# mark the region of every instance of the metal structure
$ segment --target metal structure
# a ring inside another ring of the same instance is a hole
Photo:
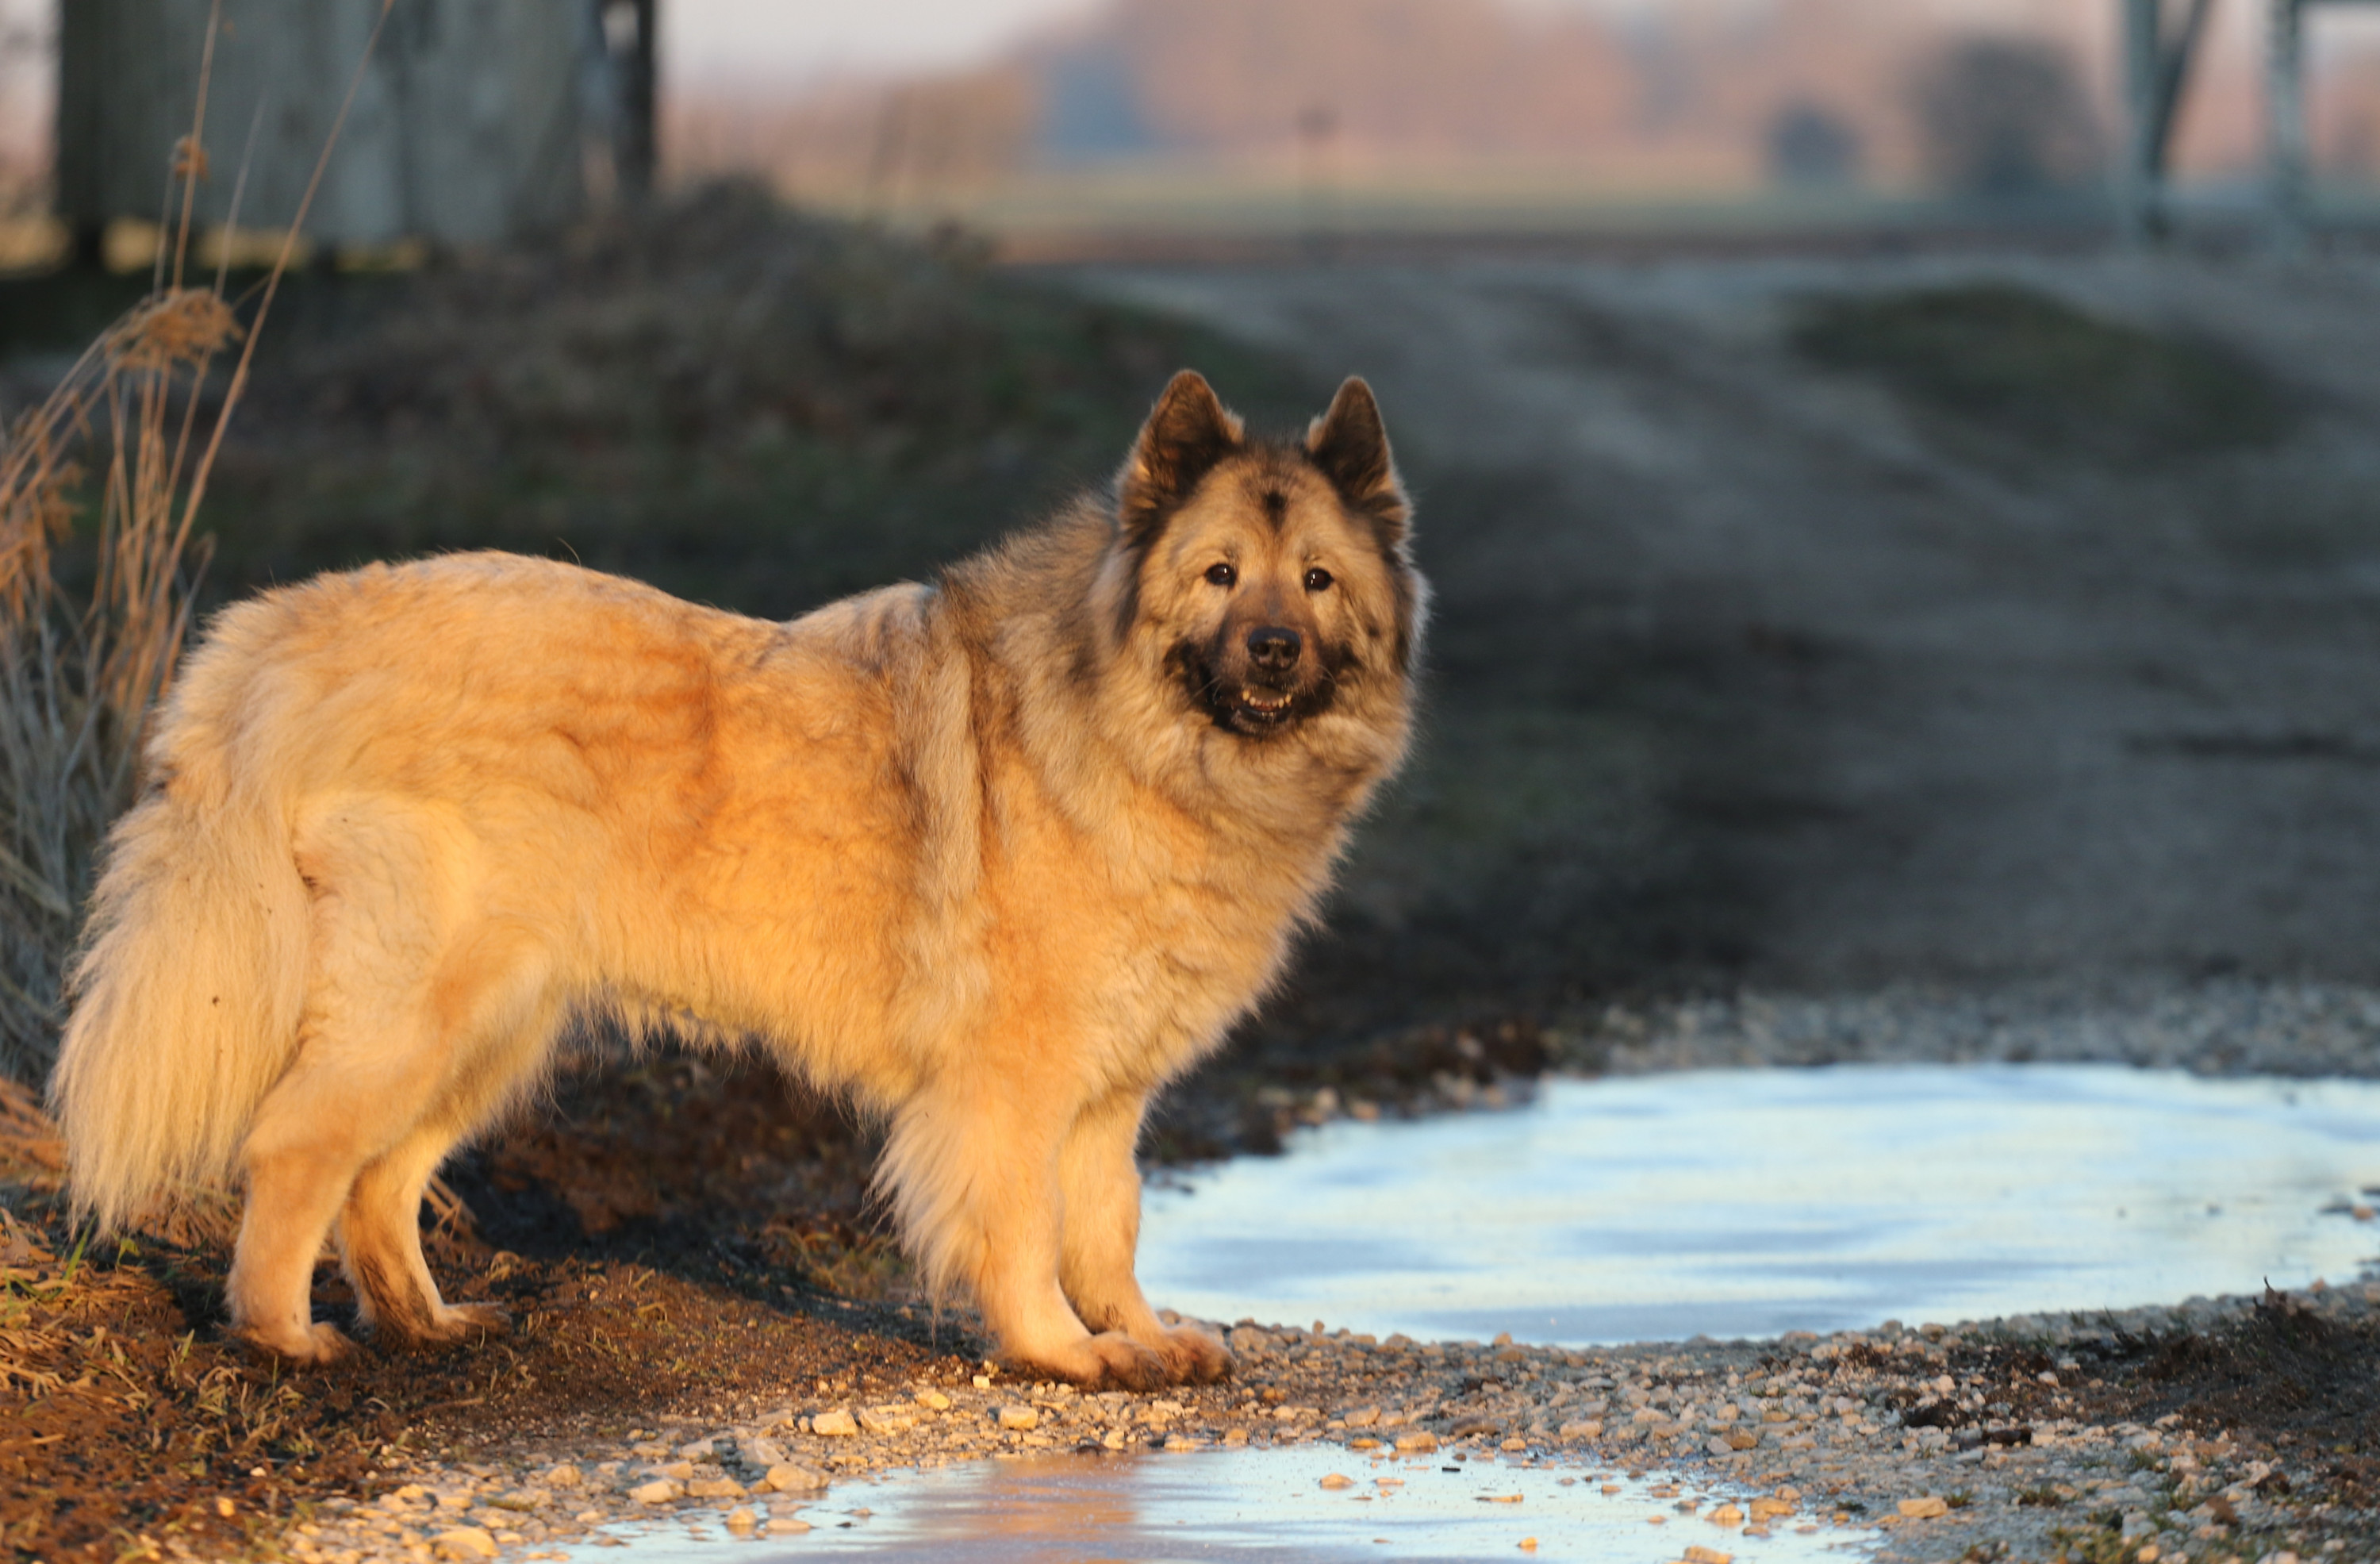
[[[501,243],[569,221],[589,202],[589,153],[609,153],[616,186],[634,196],[651,184],[654,0],[395,0],[308,221],[309,235],[334,248],[374,246],[407,238],[461,247]],[[61,6],[56,178],[58,213],[84,237],[114,218],[160,216],[177,145],[192,124],[212,0],[68,0]],[[222,27],[213,41],[197,218],[207,225],[228,221],[236,189],[241,226],[272,229],[292,218],[381,8],[381,0],[221,0]]]
[[[2168,155],[2172,128],[2213,0],[2121,0],[2131,128],[2125,181],[2127,226],[2138,239],[2153,239],[2166,231]],[[2303,243],[2309,225],[2310,146],[2305,101],[2305,13],[2316,5],[2357,3],[2352,0],[2256,0],[2267,8],[2267,172],[2269,206],[2276,238],[2285,248]]]
[[[2131,119],[2125,184],[2128,226],[2137,238],[2162,236],[2168,221],[2165,202],[2172,128],[2213,0],[2182,0],[2186,7],[2177,21],[2169,19],[2166,0],[2122,0],[2127,98]]]

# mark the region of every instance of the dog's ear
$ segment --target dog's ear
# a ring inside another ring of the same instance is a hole
[[[1214,466],[1240,446],[1245,430],[1241,420],[1225,409],[1208,382],[1196,372],[1184,370],[1172,377],[1144,426],[1118,480],[1119,524],[1126,542],[1137,545],[1146,541]]]
[[[1410,518],[1410,504],[1395,467],[1378,405],[1365,380],[1352,376],[1342,384],[1327,411],[1310,424],[1305,446],[1310,460],[1330,479],[1346,505],[1378,522],[1393,538],[1402,537]]]

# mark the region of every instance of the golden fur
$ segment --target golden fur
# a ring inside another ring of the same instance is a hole
[[[310,1316],[309,1276],[334,1229],[370,1328],[398,1342],[443,1341],[503,1324],[494,1310],[443,1302],[418,1242],[422,1188],[444,1155],[534,1089],[567,1025],[589,1015],[768,1049],[786,1069],[887,1117],[882,1187],[931,1284],[968,1288],[1009,1359],[1076,1382],[1147,1386],[1229,1369],[1210,1334],[1160,1324],[1133,1277],[1139,1191],[1133,1149],[1150,1094],[1211,1049],[1278,974],[1293,925],[1312,911],[1349,825],[1404,752],[1423,592],[1407,556],[1405,504],[1369,392],[1351,380],[1301,444],[1251,442],[1198,376],[1181,374],[1159,401],[1112,494],[918,584],[866,593],[782,625],[742,618],[559,563],[481,553],[322,577],[226,609],[188,661],[152,744],[150,789],[113,833],[54,1086],[81,1209],[117,1225],[159,1195],[237,1172],[247,1200],[228,1293],[235,1326],[259,1347],[297,1361],[335,1356],[346,1338]]]

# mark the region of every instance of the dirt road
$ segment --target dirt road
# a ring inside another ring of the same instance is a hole
[[[1080,286],[1187,314],[1292,354],[1320,377],[1362,372],[1379,390],[1415,484],[1437,602],[1434,714],[1425,759],[1369,837],[1320,964],[1335,995],[1475,996],[1735,982],[1823,990],[1900,981],[2274,976],[2368,983],[2380,973],[2380,267],[2121,258],[1526,263],[1073,273]],[[1976,399],[1927,376],[2015,351],[1989,322],[1828,360],[1808,333],[1828,299],[1933,311],[1949,289],[2043,301],[2058,319]],[[2233,375],[2262,411],[2224,423],[2228,381],[2202,397],[2208,418],[2175,412],[2207,375]]]

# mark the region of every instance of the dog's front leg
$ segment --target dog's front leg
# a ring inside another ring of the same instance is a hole
[[[1025,1371],[1089,1387],[1153,1389],[1168,1381],[1168,1365],[1156,1350],[1121,1331],[1091,1332],[1070,1306],[1060,1284],[1060,1155],[1074,1112],[1061,1085],[1024,1076],[988,1073],[930,1084],[896,1112],[880,1173],[905,1232],[937,1292],[962,1281],[970,1288],[1005,1361]]]
[[[1075,1120],[1062,1147],[1060,1167],[1063,1218],[1060,1274],[1066,1295],[1091,1328],[1120,1331],[1156,1351],[1164,1362],[1170,1382],[1208,1382],[1228,1376],[1233,1365],[1230,1352],[1213,1334],[1196,1326],[1165,1326],[1150,1307],[1136,1280],[1135,1270],[1141,1191],[1135,1153],[1147,1099],[1138,1093],[1118,1093],[1092,1105]]]

